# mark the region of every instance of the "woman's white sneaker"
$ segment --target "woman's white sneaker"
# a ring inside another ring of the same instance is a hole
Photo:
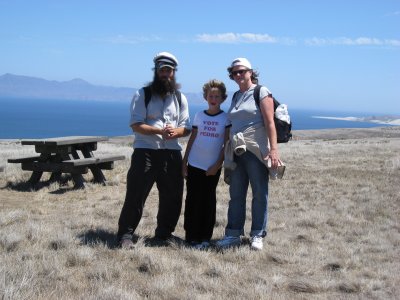
[[[255,237],[251,237],[251,249],[255,250],[259,250],[258,251],[263,249],[263,238],[259,236],[253,236]]]

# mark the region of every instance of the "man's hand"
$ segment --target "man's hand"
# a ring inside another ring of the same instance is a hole
[[[177,138],[177,132],[175,128],[170,124],[168,124],[164,127],[163,132],[163,138],[167,140],[168,140],[172,139]]]
[[[184,127],[174,128],[171,124],[167,124],[164,128],[163,130],[163,134],[162,135],[164,139],[169,140],[179,138],[184,136],[187,135],[187,131]],[[190,132],[189,130],[188,132]]]

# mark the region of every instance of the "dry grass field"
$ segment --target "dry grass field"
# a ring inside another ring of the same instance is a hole
[[[280,147],[281,155],[287,167],[284,179],[271,182],[270,190],[268,235],[262,252],[251,251],[245,237],[241,247],[221,252],[214,249],[197,251],[180,244],[156,246],[148,242],[154,231],[157,206],[157,190],[153,189],[145,207],[144,215],[137,231],[138,239],[135,250],[116,249],[115,238],[118,218],[125,194],[126,178],[131,150],[129,137],[121,137],[99,145],[99,152],[125,155],[128,159],[116,162],[114,170],[104,172],[109,181],[106,186],[90,184],[83,190],[74,190],[71,181],[64,185],[52,184],[31,192],[24,184],[30,173],[22,171],[19,164],[6,164],[7,158],[35,152],[16,141],[0,140],[0,165],[5,165],[5,171],[0,173],[0,199],[1,203],[0,224],[0,299],[285,299],[400,299],[400,293],[400,127],[387,128],[326,130],[318,131],[294,131],[296,139]],[[221,180],[218,190],[217,222],[213,237],[216,241],[223,235],[229,198],[228,186]],[[182,214],[175,232],[177,236],[184,237]]]

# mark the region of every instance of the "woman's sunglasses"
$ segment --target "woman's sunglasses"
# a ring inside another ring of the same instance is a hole
[[[233,76],[241,75],[247,72],[248,71],[250,70],[248,69],[240,69],[242,70],[232,71],[231,74]]]

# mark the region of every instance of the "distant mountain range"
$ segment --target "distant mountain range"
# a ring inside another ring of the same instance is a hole
[[[130,101],[137,88],[117,87],[94,85],[84,80],[79,78],[61,82],[48,80],[40,78],[18,75],[8,73],[0,76],[0,98],[22,98],[43,99],[66,100],[87,100],[110,101]],[[201,93],[185,93],[190,102],[197,102],[204,101]]]

